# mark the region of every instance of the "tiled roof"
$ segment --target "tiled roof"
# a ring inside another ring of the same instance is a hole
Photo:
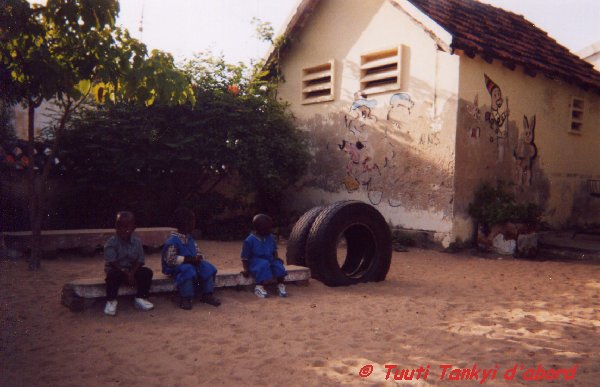
[[[453,36],[451,47],[455,50],[461,50],[470,56],[479,55],[487,61],[498,60],[511,69],[518,65],[523,66],[528,74],[533,75],[541,73],[551,78],[558,78],[586,89],[591,89],[600,93],[600,73],[593,69],[592,65],[576,56],[522,16],[475,0],[408,0]]]

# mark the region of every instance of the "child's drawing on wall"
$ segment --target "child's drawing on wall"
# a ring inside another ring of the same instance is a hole
[[[392,168],[394,153],[393,146],[389,139],[384,125],[379,125],[372,109],[377,106],[377,100],[369,100],[365,94],[359,92],[355,94],[355,99],[350,108],[349,112],[344,117],[347,133],[338,145],[339,149],[345,152],[348,158],[346,165],[346,177],[342,183],[348,192],[358,191],[362,186],[367,192],[368,197],[372,204],[377,205],[384,199],[388,199],[386,195],[387,180]],[[408,102],[405,98],[402,103],[408,111],[412,106],[412,101]]]
[[[468,114],[472,119],[467,131],[468,133],[468,137],[473,141],[478,140],[480,136],[480,128],[479,124],[481,117],[481,111],[478,105],[478,94],[476,94],[474,100],[473,104],[466,104],[466,110]]]
[[[417,122],[419,122],[417,131],[421,133],[419,141],[419,145],[426,146],[436,146],[441,143],[440,136],[443,126],[443,118],[441,112],[443,112],[446,104],[449,100],[442,100],[437,103],[428,100],[425,104],[426,105],[425,114],[418,117]]]
[[[395,129],[399,130],[401,129],[408,130],[408,120],[411,113],[411,110],[414,106],[414,102],[409,94],[405,92],[394,93],[390,98],[386,120],[392,123]]]
[[[377,123],[377,118],[372,113],[372,109],[377,106],[377,100],[368,100],[366,94],[359,92],[355,94],[355,99],[350,108],[349,112],[346,114],[345,119],[346,128],[356,135],[360,134],[366,125]]]
[[[500,110],[504,103],[500,87],[495,83],[485,74],[484,75],[485,85],[491,97],[491,111],[485,113],[485,120],[488,121],[493,132],[493,134],[489,140],[493,142],[495,136],[498,148],[498,160],[502,161],[503,157],[505,144],[508,137],[508,117],[509,113],[508,104],[508,98],[506,98],[506,104],[503,113]]]
[[[346,170],[347,176],[343,182],[348,192],[352,192],[358,190],[361,185],[368,185],[372,178],[372,172],[379,174],[379,167],[375,164],[372,163],[371,157],[366,153],[364,144],[360,141],[353,142],[351,141],[342,140],[342,143],[337,146],[348,155],[348,161],[346,165]]]
[[[521,187],[528,187],[531,185],[532,177],[532,170],[533,162],[537,155],[537,147],[534,142],[535,138],[535,134],[536,116],[534,115],[530,123],[526,116],[524,116],[523,121],[523,131],[519,139],[518,144],[513,153],[516,161],[516,172],[517,184]]]

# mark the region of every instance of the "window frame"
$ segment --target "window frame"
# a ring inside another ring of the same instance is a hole
[[[368,94],[372,94],[383,93],[391,91],[402,90],[402,71],[403,45],[389,47],[365,53],[360,56],[360,90]],[[385,80],[394,80],[390,82]]]
[[[302,77],[301,100],[303,105],[310,104],[321,103],[335,100],[335,82],[336,70],[335,72],[336,63],[334,59],[330,59],[330,60],[317,65],[310,66],[302,68]]]
[[[571,96],[570,106],[569,113],[570,111],[569,119],[569,123],[568,132],[572,134],[576,134],[581,135],[583,132],[583,126],[584,122],[583,119],[585,111],[585,99],[581,97]]]

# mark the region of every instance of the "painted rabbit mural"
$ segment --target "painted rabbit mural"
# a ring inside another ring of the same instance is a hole
[[[536,116],[534,115],[530,122],[526,116],[523,117],[523,131],[519,139],[517,147],[514,149],[513,153],[516,163],[516,183],[521,187],[528,187],[531,185],[532,177],[532,170],[533,162],[536,157],[538,152],[536,144],[534,143],[535,139]]]

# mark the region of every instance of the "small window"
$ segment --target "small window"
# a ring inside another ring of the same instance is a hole
[[[584,100],[576,97],[572,97],[571,102],[571,109],[570,126],[569,131],[573,133],[581,133],[583,123],[584,107]]]
[[[367,54],[361,56],[360,77],[360,89],[366,93],[371,94],[401,89],[401,77],[402,47],[396,47],[390,49],[377,51]]]
[[[316,103],[334,100],[334,81],[335,77],[334,68],[334,60],[329,61],[329,62],[319,65],[302,69],[302,103],[307,104]]]

